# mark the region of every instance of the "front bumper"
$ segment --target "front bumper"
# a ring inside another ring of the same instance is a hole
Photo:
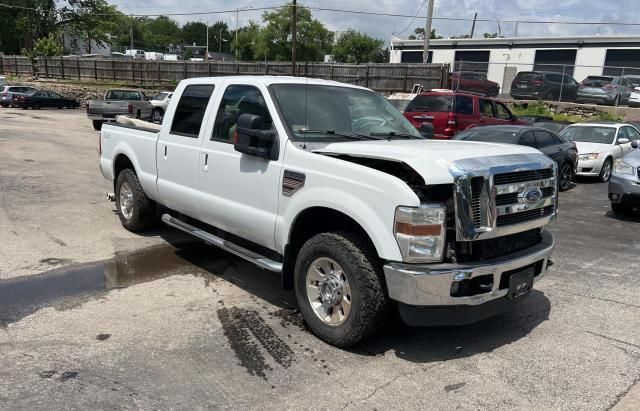
[[[401,303],[413,306],[430,307],[443,307],[476,306],[506,297],[509,290],[502,285],[509,282],[502,279],[503,274],[508,275],[519,269],[534,265],[539,266],[539,272],[535,273],[534,282],[541,278],[546,272],[554,246],[554,240],[552,234],[544,231],[542,241],[534,247],[503,257],[478,263],[419,265],[398,263],[389,263],[384,266],[385,278],[390,298]],[[470,296],[456,297],[451,296],[452,284],[486,275],[493,275],[493,284],[491,290],[485,293]]]
[[[613,203],[620,203],[640,205],[640,183],[636,176],[612,174],[609,184],[608,193],[609,191],[609,200]]]
[[[599,176],[603,163],[602,159],[598,159],[594,160],[578,160],[577,168],[576,173],[577,176],[584,176],[595,177]]]

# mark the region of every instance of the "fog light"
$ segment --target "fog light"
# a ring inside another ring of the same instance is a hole
[[[619,195],[617,194],[611,194],[611,199],[615,201],[617,201],[619,199]]]

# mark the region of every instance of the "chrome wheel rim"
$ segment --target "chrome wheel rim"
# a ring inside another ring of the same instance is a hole
[[[571,168],[569,165],[565,164],[562,169],[561,172],[561,189],[566,190],[569,186],[571,182]]]
[[[126,181],[120,186],[119,202],[120,210],[123,216],[128,220],[132,217],[133,211],[133,194],[132,190],[130,186]]]
[[[327,257],[320,257],[313,261],[309,267],[306,276],[306,290],[309,303],[316,316],[324,323],[331,326],[337,326],[345,322],[348,318],[351,310],[352,298],[350,284],[344,271],[340,265],[332,259]]]
[[[602,177],[602,178],[604,181],[608,181],[609,178],[611,173],[611,163],[608,161],[607,160],[603,166]]]

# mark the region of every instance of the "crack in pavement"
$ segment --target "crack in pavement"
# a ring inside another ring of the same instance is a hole
[[[426,371],[438,365],[439,364],[433,364],[429,366],[417,367],[417,369],[411,369],[406,372],[400,374],[381,384],[374,388],[372,392],[362,398],[351,401],[343,405],[342,410],[343,410],[354,404],[363,402],[371,398],[375,395],[381,390],[384,389],[399,379],[403,377],[412,375],[416,374],[420,372]]]
[[[558,291],[577,296],[585,298],[594,299],[603,301],[610,302],[626,306],[640,309],[640,306],[615,300],[598,297],[595,296],[582,294],[569,291],[562,289],[558,289]]]
[[[589,331],[584,331],[587,333],[596,336],[612,341],[624,344],[630,346],[640,349],[640,345],[638,345],[622,340],[612,337],[607,336],[593,332]]]

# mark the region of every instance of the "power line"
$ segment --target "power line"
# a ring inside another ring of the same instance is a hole
[[[416,13],[409,24],[402,30],[398,32],[393,31],[392,35],[397,34],[401,34],[403,33],[411,27],[424,6],[428,0],[423,0]]]
[[[605,25],[635,27],[640,26],[640,22],[636,23],[629,22],[607,21],[564,21],[542,20],[502,19],[489,19],[485,18],[476,20],[477,22],[535,24],[583,25]],[[352,14],[388,17],[413,18],[418,18],[413,15],[395,13],[373,12],[358,10],[341,9],[298,5],[297,8],[305,8],[309,10]],[[185,16],[191,16],[236,13],[236,8],[228,10],[207,11],[199,12],[163,13],[133,14],[134,17]],[[433,17],[433,20],[446,21],[472,22],[474,18],[438,17]],[[291,5],[282,5],[268,7],[252,8],[245,11],[258,11],[282,9]],[[18,9],[37,11],[41,11],[42,9],[11,5],[0,3],[0,7]],[[97,16],[107,16],[124,15],[124,13],[98,13]]]

